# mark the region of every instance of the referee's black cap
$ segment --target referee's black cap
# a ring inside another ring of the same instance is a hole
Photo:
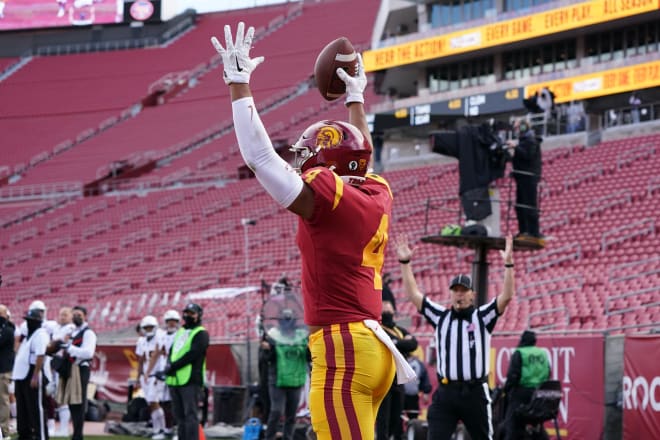
[[[460,274],[453,278],[450,284],[449,288],[452,289],[456,286],[460,285],[464,287],[469,290],[472,290],[472,281],[470,277],[466,275],[462,274]]]

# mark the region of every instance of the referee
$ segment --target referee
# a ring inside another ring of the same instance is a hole
[[[513,253],[513,238],[507,235],[505,250],[501,252],[505,270],[503,292],[490,302],[475,309],[473,303],[475,294],[472,288],[471,278],[466,275],[457,275],[450,283],[451,307],[447,308],[434,302],[420,292],[417,286],[410,263],[413,252],[409,245],[407,236],[401,235],[396,238],[396,251],[401,266],[403,283],[409,298],[418,310],[435,329],[438,385],[428,411],[428,438],[436,440],[450,439],[456,428],[458,420],[462,420],[472,440],[493,439],[492,415],[487,377],[489,372],[490,338],[498,317],[503,313],[514,294]]]

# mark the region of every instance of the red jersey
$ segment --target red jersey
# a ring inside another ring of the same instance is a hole
[[[301,178],[314,190],[315,209],[311,219],[307,220],[300,218],[297,236],[297,243],[302,257],[302,286],[305,321],[308,325],[322,326],[339,323],[355,322],[367,319],[380,320],[382,304],[382,280],[381,275],[385,253],[393,198],[388,183],[377,175],[366,175],[366,181],[358,187],[347,184],[336,174],[326,167],[316,167],[306,171]]]

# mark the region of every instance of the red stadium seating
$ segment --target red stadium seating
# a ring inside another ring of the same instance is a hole
[[[344,103],[322,101],[309,81],[316,52],[333,36],[314,31],[319,22],[342,16],[349,0],[303,4],[302,11],[286,6],[203,16],[194,29],[166,48],[36,59],[1,85],[0,127],[7,136],[1,147],[4,166],[31,165],[19,182],[0,187],[0,268],[3,278],[0,300],[20,312],[30,298],[39,297],[51,305],[82,301],[90,304],[90,318],[100,330],[125,329],[146,313],[158,314],[186,300],[188,294],[210,288],[255,286],[250,293],[215,300],[199,299],[207,309],[206,318],[213,337],[228,337],[256,331],[247,314],[254,316],[261,302],[258,290],[262,280],[271,283],[285,273],[292,281],[300,278],[300,258],[295,243],[297,218],[274,203],[255,179],[238,180],[237,169],[243,165],[231,127],[229,97],[207,38],[221,32],[222,23],[243,20],[261,29],[254,53],[268,57],[261,75],[255,73],[253,86],[262,117],[273,139],[284,144],[293,142],[305,126],[319,118],[346,118]],[[550,330],[598,330],[660,321],[660,274],[658,268],[660,183],[656,176],[660,161],[660,136],[655,135],[601,143],[595,147],[563,148],[544,152],[542,226],[549,237],[544,251],[516,255],[518,295],[498,330],[515,333],[529,326]],[[416,245],[415,269],[421,290],[443,303],[448,297],[448,282],[454,274],[471,270],[472,251],[420,243],[421,237],[438,233],[445,224],[458,223],[458,167],[448,164],[385,172],[395,196],[390,237],[406,231]],[[167,73],[195,68],[202,64],[205,70],[195,85],[160,106],[146,108],[135,117],[118,118],[121,111],[142,98],[150,84]],[[80,188],[107,173],[110,162],[141,157],[160,159],[152,171],[117,185],[121,191],[83,198]],[[355,21],[337,19],[335,33],[349,35],[356,45],[368,45],[371,29],[354,23],[373,22],[379,2],[371,0],[371,8],[357,8]],[[411,315],[411,330],[425,334],[430,328],[404,299],[396,262],[389,250],[384,269],[392,272],[401,315]],[[493,265],[488,286],[491,298],[502,289],[502,272]],[[40,96],[40,105],[20,97],[28,87]],[[69,190],[67,198],[48,198],[56,185]],[[510,179],[498,182],[507,203]],[[504,223],[513,212],[502,202],[501,213]],[[97,127],[79,143],[72,142],[89,127]],[[310,39],[288,44],[305,30]],[[256,220],[254,225],[242,225],[244,218]],[[498,261],[499,255],[492,251],[488,259]],[[77,187],[65,187],[67,182],[79,182]],[[368,91],[367,102],[378,100]],[[514,217],[509,232],[516,233]]]

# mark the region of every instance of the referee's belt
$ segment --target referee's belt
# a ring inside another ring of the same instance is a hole
[[[482,384],[487,381],[487,376],[475,379],[467,380],[450,380],[449,378],[443,377],[438,376],[438,381],[440,385],[447,386],[457,385],[470,386],[477,386]]]

